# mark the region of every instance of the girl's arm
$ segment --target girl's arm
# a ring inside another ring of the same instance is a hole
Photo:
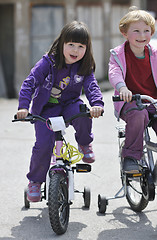
[[[125,74],[124,69],[121,69],[120,65],[116,62],[115,57],[111,54],[109,62],[109,70],[108,72],[109,80],[114,89],[118,91],[118,93],[121,87],[126,87],[125,80],[124,82],[125,76]]]
[[[102,94],[99,86],[95,77],[94,73],[92,73],[92,74],[84,78],[84,81],[83,85],[85,94],[88,100],[91,107],[96,106],[102,107],[102,108],[104,107],[104,103]]]
[[[43,82],[48,73],[50,66],[50,64],[46,58],[46,57],[42,56],[44,57],[36,63],[36,64],[32,69],[30,73],[26,79],[24,81],[21,87],[21,89],[19,93],[19,104],[18,109],[29,109],[29,106],[32,99],[32,96],[40,84],[41,86]]]
[[[132,97],[132,93],[127,87],[124,80],[125,78],[125,74],[123,68],[122,70],[122,65],[120,66],[116,61],[113,55],[111,54],[110,60],[109,63],[109,80],[112,86],[119,92],[121,100],[123,100],[127,102],[131,101]]]

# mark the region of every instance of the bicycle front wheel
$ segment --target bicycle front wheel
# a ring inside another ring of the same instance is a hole
[[[69,212],[68,193],[68,188],[67,177],[61,171],[60,173],[56,173],[51,176],[49,186],[48,206],[49,211],[49,215],[51,226],[53,230],[56,234],[60,235],[66,232],[68,226],[69,220]]]
[[[127,177],[126,182],[126,198],[130,206],[133,211],[140,212],[144,209],[145,209],[148,204],[149,200],[149,194],[147,182],[143,177],[139,177],[131,178]]]

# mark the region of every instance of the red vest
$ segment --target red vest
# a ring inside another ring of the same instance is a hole
[[[126,42],[125,49],[126,64],[127,68],[126,77],[125,79],[126,85],[130,91],[132,91],[133,94],[141,94],[148,95],[154,98],[157,98],[157,88],[156,88],[152,74],[149,56],[148,46],[145,46],[145,57],[141,59],[142,58],[137,58],[131,50],[128,42]]]

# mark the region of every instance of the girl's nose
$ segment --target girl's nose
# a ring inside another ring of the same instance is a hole
[[[77,46],[74,46],[74,51],[77,52]]]
[[[144,37],[145,36],[145,32],[141,32],[141,36]]]

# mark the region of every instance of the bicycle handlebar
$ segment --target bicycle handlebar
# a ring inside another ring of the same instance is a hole
[[[147,95],[144,95],[136,94],[132,96],[132,100],[130,101],[136,101],[137,108],[130,108],[129,110],[125,111],[125,114],[130,111],[134,110],[138,110],[140,111],[146,108],[146,106],[143,102],[142,104],[142,100],[146,100],[149,101],[150,104],[153,104],[157,111],[157,99],[155,99]],[[120,96],[118,95],[112,97],[113,102],[122,101],[124,100],[120,99]]]
[[[157,99],[155,99],[147,95],[134,94],[136,95],[132,95],[132,100],[130,101],[135,101],[133,100],[137,101],[141,99],[142,100],[147,100],[153,104],[156,104],[157,103]],[[124,101],[122,100],[121,100],[119,95],[114,96],[112,97],[113,101],[113,102],[120,101]]]
[[[38,115],[33,115],[29,113],[27,117],[23,119],[17,119],[17,115],[15,115],[13,120],[11,121],[13,122],[22,121],[29,122],[37,120],[44,122],[45,122],[48,120]],[[65,121],[65,123],[68,123],[77,118],[82,116],[83,117],[90,117],[90,111],[89,113],[87,112],[83,112],[85,113],[81,113],[74,115],[68,119],[63,121]]]
[[[125,100],[120,99],[120,96],[118,95],[114,96],[112,96],[113,103],[114,102],[123,101]],[[134,101],[135,100],[136,102],[136,98],[137,100],[140,96],[140,94],[137,94],[132,96],[132,100],[130,101]]]
[[[80,112],[81,113],[77,113],[79,114],[74,115],[68,119],[64,120],[65,124],[66,124],[79,117],[91,117],[89,108],[88,108],[84,103],[82,107],[81,105]],[[17,119],[17,115],[14,115],[14,120],[13,118],[12,122],[22,121],[29,122],[37,120],[44,122],[48,122],[46,121],[48,120],[38,115],[33,115],[29,113],[26,118],[21,119]]]
[[[91,117],[90,113],[90,109],[85,105],[87,104],[81,104],[80,107],[80,113],[77,114],[72,116],[68,119],[64,120],[65,124],[67,124],[73,120],[79,117]],[[39,120],[43,122],[47,122],[49,120],[47,119],[46,119],[38,115],[33,115],[29,113],[26,118],[22,119],[17,119],[17,115],[14,115],[14,120],[13,118],[12,122],[23,121],[28,122],[29,120],[29,122],[37,120]],[[101,116],[103,115],[103,111],[101,115]]]
[[[45,122],[46,122],[46,119],[38,115],[33,115],[29,113],[28,113],[27,117],[22,119],[17,119],[17,115],[14,115],[14,120],[13,118],[12,122],[22,121],[29,122],[33,121],[38,120]]]

